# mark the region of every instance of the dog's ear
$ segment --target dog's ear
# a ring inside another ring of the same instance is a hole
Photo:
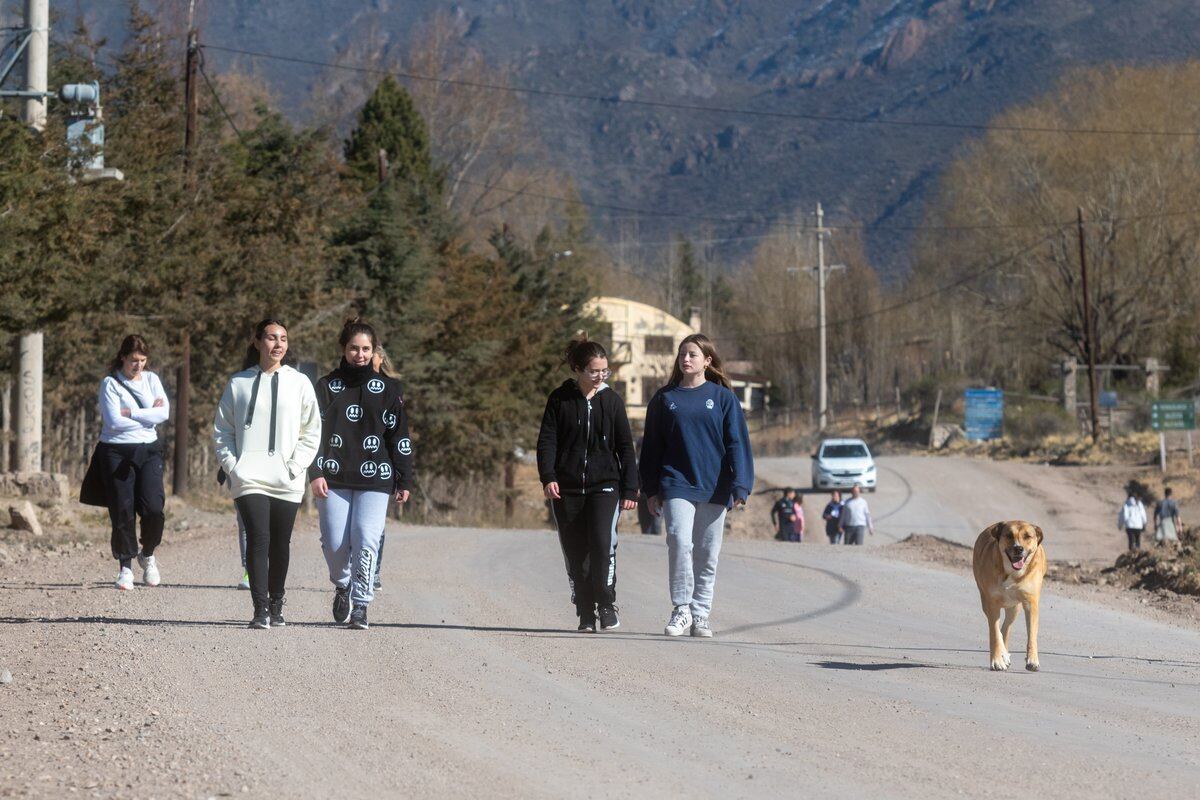
[[[1032,526],[1036,533],[1037,539],[1039,546],[1043,542],[1044,534],[1042,529],[1036,525]]]
[[[1004,531],[1005,527],[1005,523],[995,523],[986,530],[994,540],[998,542]]]

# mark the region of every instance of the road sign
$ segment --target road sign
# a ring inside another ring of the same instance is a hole
[[[1191,400],[1156,400],[1151,403],[1151,426],[1154,431],[1177,430],[1191,430],[1196,428],[1195,403]]]
[[[967,389],[964,394],[965,400],[965,435],[968,440],[986,440],[1000,438],[1003,433],[1004,397],[1001,389]]]
[[[1116,391],[1100,391],[1098,399],[1098,407],[1112,409],[1118,407],[1118,395]]]

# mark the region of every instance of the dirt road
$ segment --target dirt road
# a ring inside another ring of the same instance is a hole
[[[1042,526],[1052,538],[1047,550],[1054,559],[1112,562],[1126,546],[1125,537],[1116,529],[1116,512],[1123,499],[1120,488],[1123,472],[1113,468],[1067,468],[956,457],[888,456],[878,458],[879,491],[868,495],[878,532],[871,544],[888,544],[913,533],[930,534],[972,546],[981,529],[998,520],[1024,518]],[[756,465],[760,478],[776,486],[810,486],[810,458],[760,458]],[[819,516],[827,495],[815,494],[805,500],[808,527],[819,534],[823,529]]]
[[[660,635],[667,614],[665,546],[657,537],[626,536],[619,549],[622,629],[602,636],[574,633],[559,549],[551,533],[398,528],[388,537],[384,591],[371,609],[372,630],[358,633],[328,623],[330,594],[312,521],[295,538],[286,630],[247,631],[249,598],[231,587],[237,576],[236,540],[227,530],[163,546],[164,586],[123,594],[109,588],[110,564],[100,553],[48,557],[0,572],[0,668],[12,670],[13,683],[0,686],[0,796],[201,797],[563,797],[952,797],[1034,792],[1061,797],[1191,796],[1200,780],[1200,633],[1053,594],[1043,598],[1041,673],[987,671],[984,622],[969,577],[893,560],[887,548],[834,548],[742,541],[726,543],[713,617],[716,640],[670,640]],[[1017,625],[1013,652],[1024,647]],[[876,496],[882,513],[890,495]]]

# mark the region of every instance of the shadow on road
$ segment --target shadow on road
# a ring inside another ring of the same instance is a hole
[[[820,661],[811,663],[815,666],[826,669],[860,671],[880,671],[904,669],[938,668],[934,665],[906,662],[880,663],[861,663],[837,661]]]

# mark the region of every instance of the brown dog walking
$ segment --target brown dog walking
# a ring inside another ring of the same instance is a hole
[[[982,607],[988,621],[991,670],[1006,671],[1012,662],[1008,647],[1010,629],[1016,618],[1018,604],[1024,608],[1027,628],[1026,669],[1033,672],[1039,669],[1037,642],[1039,603],[1041,588],[1047,565],[1043,542],[1044,535],[1041,528],[1028,522],[1018,520],[997,523],[984,530],[979,536],[974,546],[973,571],[980,594]]]

